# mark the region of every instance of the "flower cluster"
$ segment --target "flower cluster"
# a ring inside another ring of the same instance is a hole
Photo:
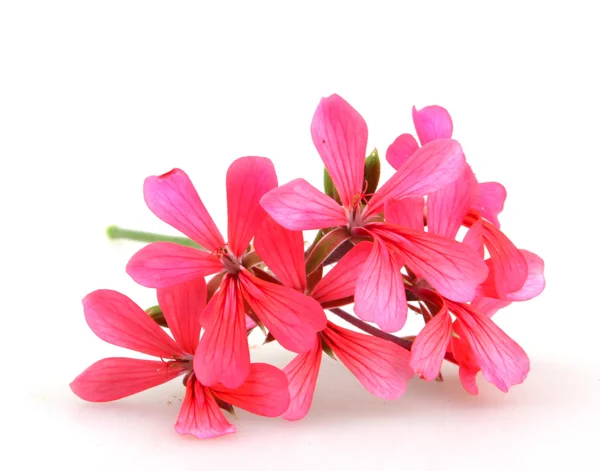
[[[83,300],[86,321],[96,335],[107,342],[158,358],[154,360],[108,358],[93,364],[75,379],[70,388],[82,399],[99,402],[119,399],[183,376],[186,393],[175,427],[177,432],[207,439],[236,431],[221,410],[232,412],[234,406],[265,416],[297,420],[307,415],[311,406],[323,353],[340,360],[369,392],[384,399],[399,399],[413,375],[428,381],[439,378],[443,359],[458,365],[460,382],[468,393],[477,394],[476,373],[505,392],[526,378],[530,362],[522,348],[492,321],[493,314],[510,303],[534,298],[544,290],[543,260],[531,252],[517,248],[500,229],[499,216],[507,193],[499,182],[479,183],[466,161],[460,144],[452,138],[453,126],[449,113],[438,105],[412,111],[418,141],[410,134],[401,134],[388,148],[385,157],[396,173],[379,188],[379,157],[376,150],[367,155],[367,126],[361,115],[342,98],[334,95],[320,101],[311,125],[312,140],[325,166],[325,193],[300,178],[279,186],[272,162],[264,157],[243,157],[233,162],[226,175],[228,219],[227,241],[216,226],[187,175],[179,169],[145,179],[144,199],[155,215],[188,237],[184,243],[159,241],[146,245],[129,260],[126,272],[139,284],[157,291],[158,305],[145,311],[124,295],[110,290],[94,291]],[[274,341],[297,355],[282,371],[268,364],[251,362],[247,335],[257,327],[265,334],[265,343]],[[422,317],[425,326],[417,336],[392,335],[404,327],[409,309]],[[318,230],[314,240],[306,249],[302,230]],[[342,327],[332,320],[340,318],[362,331]],[[352,304],[355,316],[341,308]]]

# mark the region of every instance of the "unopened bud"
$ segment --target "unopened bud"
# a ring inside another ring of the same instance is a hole
[[[374,194],[377,189],[380,177],[380,160],[378,152],[376,148],[367,157],[365,161],[364,174],[365,181],[363,189],[363,192],[366,193],[366,200],[370,199],[372,194]]]
[[[145,311],[156,323],[162,327],[164,327],[168,328],[168,325],[161,308],[159,308],[161,307],[157,305],[149,308]]]
[[[324,193],[331,197],[339,203],[341,204],[341,200],[338,193],[328,172],[327,169],[324,169]]]

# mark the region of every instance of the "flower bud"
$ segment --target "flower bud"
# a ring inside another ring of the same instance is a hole
[[[365,161],[364,177],[365,181],[363,189],[363,192],[366,193],[366,200],[369,200],[371,196],[377,189],[380,177],[380,160],[378,152],[376,148],[367,157]]]
[[[149,315],[156,323],[162,327],[164,327],[168,328],[168,325],[160,306],[156,305],[149,308],[144,311],[149,314]]]

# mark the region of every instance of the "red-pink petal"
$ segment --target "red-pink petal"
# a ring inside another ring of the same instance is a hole
[[[397,248],[400,252],[406,263],[416,275],[423,278],[442,295],[446,298],[463,302],[470,301],[475,295],[477,286],[484,281],[488,273],[488,269],[484,261],[469,247],[454,240],[447,239],[436,235],[387,224],[377,224],[369,224],[370,230]]]
[[[70,385],[71,390],[82,399],[92,402],[106,402],[123,398],[162,384],[184,373],[186,369],[175,363],[125,358],[106,358],[93,364],[81,373]]]
[[[473,205],[473,209],[479,211],[481,215],[497,227],[500,228],[500,223],[498,219],[498,215],[503,209],[507,194],[505,187],[499,183],[495,182],[485,182],[479,184],[478,198]]]
[[[470,304],[473,309],[485,315],[490,318],[497,313],[497,311],[511,304],[511,301],[497,299],[480,296],[476,296]]]
[[[290,401],[289,407],[283,415],[283,418],[287,420],[298,420],[303,418],[309,413],[313,398],[320,367],[322,355],[321,341],[320,338],[316,338],[314,347],[307,352],[298,355],[285,367],[283,371],[286,375],[289,383]]]
[[[368,205],[367,215],[378,213],[388,198],[399,199],[406,196],[424,196],[453,182],[461,176],[466,162],[461,146],[457,141],[450,139],[443,139],[428,143],[413,153],[388,181],[374,194]]]
[[[523,301],[531,299],[541,294],[545,288],[544,265],[543,259],[531,252],[521,249],[520,251],[526,260],[528,268],[528,275],[524,284],[520,290],[506,294],[506,299],[510,301]]]
[[[224,240],[214,222],[208,213],[190,179],[184,171],[176,168],[162,175],[148,177],[144,183],[144,198],[149,209],[162,220],[186,235],[210,251],[224,245]]]
[[[346,298],[354,295],[357,279],[362,270],[363,265],[371,251],[372,245],[370,242],[361,242],[351,249],[316,285],[311,294],[312,297],[322,304],[326,302]]]
[[[389,146],[386,152],[386,159],[393,168],[397,170],[411,157],[413,153],[419,149],[419,145],[414,137],[410,134],[402,134]]]
[[[466,165],[462,176],[454,182],[441,189],[430,194],[427,201],[427,214],[428,232],[452,239],[454,239],[465,217],[471,208],[477,197],[479,185],[470,167]]]
[[[453,124],[450,115],[446,109],[440,106],[432,105],[419,110],[413,106],[412,112],[413,120],[417,134],[422,146],[429,142],[441,139],[448,139],[452,137],[453,129]]]
[[[469,394],[474,395],[478,395],[478,387],[476,381],[476,376],[479,370],[474,371],[462,366],[459,366],[459,378],[463,387]]]
[[[200,319],[202,312],[206,305],[207,293],[207,288],[204,279],[200,279],[172,286],[168,288],[159,288],[157,291],[158,302],[161,308],[170,330],[178,345],[187,353],[191,355],[195,353],[199,339],[201,326]]]
[[[295,231],[326,228],[347,225],[348,221],[343,208],[333,199],[323,193],[302,179],[296,179],[265,194],[261,200],[261,204],[265,210],[274,220],[287,229]]]
[[[407,315],[407,306],[403,278],[400,270],[403,265],[397,254],[389,250],[380,240],[375,239],[371,251],[362,268],[356,284],[354,309],[357,316],[366,321],[373,322],[386,332],[395,332],[401,329],[405,324]]]
[[[485,252],[483,232],[484,230],[482,221],[478,220],[470,227],[465,236],[462,243],[470,247],[479,254],[479,256],[483,259]]]
[[[265,216],[265,212],[260,203],[262,196],[269,191],[277,187],[277,178],[273,164],[269,159],[261,157],[244,157],[236,160],[231,164],[227,172],[226,184],[227,188],[228,220],[228,243],[234,255],[241,257],[260,226]]]
[[[364,166],[368,133],[367,125],[361,115],[348,103],[338,95],[332,95],[321,100],[314,115],[311,126],[311,131],[313,142],[327,169],[344,206],[349,207],[353,202],[355,196],[360,194],[363,186]]]
[[[399,200],[391,199],[385,203],[385,218],[388,222],[420,231],[424,231],[424,208],[425,202],[423,197],[419,196],[413,197],[406,197]]]
[[[184,353],[171,337],[151,319],[149,315],[126,296],[113,290],[96,290],[86,296],[83,300],[85,318],[92,331],[101,339],[112,344],[157,357],[170,358],[182,356]]]
[[[453,323],[452,329],[456,335],[451,336],[450,344],[450,348],[458,364],[470,371],[475,372],[479,371],[480,369],[478,362],[470,345],[466,340],[463,328],[460,319],[457,318]]]
[[[423,329],[417,336],[411,348],[411,358],[410,365],[418,376],[425,380],[430,381],[435,379],[438,375],[450,341],[450,337],[452,329],[452,320],[445,305],[442,310],[438,313],[425,325]]]
[[[299,353],[306,352],[312,348],[317,333],[326,327],[326,317],[319,303],[313,299],[295,290],[274,283],[270,283],[255,277],[243,270],[239,276],[244,299],[259,318],[283,347],[289,350]]]
[[[527,261],[524,256],[510,240],[509,238],[493,225],[483,220],[483,236],[485,241],[485,245],[490,254],[491,264],[491,272],[493,275],[494,283],[497,293],[498,298],[503,299],[510,293],[520,290],[524,285],[528,275],[528,266]]]
[[[216,397],[228,403],[255,414],[268,417],[276,417],[282,415],[288,408],[290,401],[290,395],[288,389],[288,381],[286,375],[280,370],[274,366],[262,363],[256,363],[251,365],[250,373],[245,381],[240,387],[233,389],[217,384],[211,387]]]
[[[396,399],[404,393],[408,382],[413,377],[413,372],[409,365],[410,353],[395,343],[365,334],[351,331],[329,323],[323,334],[327,343],[339,359],[371,394],[384,399]]]
[[[149,288],[162,288],[202,278],[222,270],[222,265],[217,257],[207,252],[194,248],[166,242],[156,242],[146,246],[133,255],[126,267],[126,272],[138,283]]]
[[[462,338],[468,342],[475,358],[482,371],[485,378],[505,393],[511,386],[522,383],[525,379],[529,371],[530,365],[528,357],[521,347],[503,331],[489,318],[475,311],[468,305],[459,305],[452,303],[450,308],[460,321],[462,329]]]
[[[227,387],[232,388],[239,387],[246,379],[250,371],[250,362],[246,326],[246,318],[243,301],[236,278],[226,274],[221,284],[221,288],[215,295],[207,307],[212,313],[198,346],[194,359],[194,371],[200,382],[206,386],[212,386],[217,383],[221,383]]]
[[[186,387],[186,393],[175,427],[176,432],[182,435],[189,434],[201,439],[208,438],[214,438],[231,433],[235,433],[236,429],[234,425],[230,424],[219,407],[210,389],[202,386],[199,381],[192,377],[188,381]]]
[[[304,239],[301,231],[291,231],[278,224],[270,216],[266,216],[255,238],[254,247],[260,257],[284,285],[304,293],[307,286],[304,252]]]

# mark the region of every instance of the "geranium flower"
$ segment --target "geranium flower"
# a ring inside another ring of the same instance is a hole
[[[385,399],[396,399],[404,393],[407,384],[414,374],[409,364],[410,353],[395,343],[365,334],[349,330],[328,322],[326,328],[320,332],[312,349],[295,357],[283,370],[288,377],[291,400],[290,405],[283,417],[288,420],[297,420],[306,416],[310,409],[320,368],[323,349],[333,353],[352,373],[366,390],[378,397]],[[322,305],[339,305],[347,303],[354,293],[356,282],[362,266],[372,249],[372,242],[362,242],[354,247],[326,274],[314,286],[309,286],[306,274],[302,232],[285,229],[267,216],[256,236],[255,247],[261,258],[283,284],[311,296]]]
[[[113,290],[97,290],[85,297],[83,302],[86,321],[94,333],[106,342],[159,358],[159,361],[116,357],[103,359],[93,364],[79,375],[70,385],[73,392],[85,401],[102,402],[117,400],[159,385],[184,374],[186,393],[175,427],[179,434],[191,434],[199,438],[209,438],[235,432],[235,427],[227,421],[219,406],[236,406],[259,415],[275,417],[285,412],[289,404],[288,382],[283,372],[270,365],[258,363],[251,365],[250,372],[242,385],[236,388],[228,388],[219,383],[209,387],[201,382],[193,366],[193,359],[200,333],[200,314],[206,303],[206,284],[200,279],[158,290],[159,304],[172,333],[173,339],[129,298]]]
[[[260,201],[268,214],[280,224],[290,230],[319,229],[341,227],[341,231],[332,231],[330,238],[338,237],[338,241],[370,239],[374,244],[358,278],[355,295],[355,312],[360,318],[377,323],[381,329],[390,332],[399,330],[406,322],[407,306],[401,269],[405,265],[450,299],[461,302],[473,299],[478,285],[487,278],[488,268],[472,249],[459,242],[383,221],[380,214],[389,201],[412,196],[422,196],[433,192],[451,183],[461,175],[465,164],[464,155],[458,142],[448,139],[432,141],[414,152],[387,182],[374,193],[366,205],[363,192],[365,155],[367,142],[367,126],[360,114],[339,96],[333,95],[321,100],[313,119],[311,130],[314,143],[329,173],[341,200],[341,205],[302,179],[294,180],[265,194]]]
[[[275,171],[270,159],[258,157],[245,157],[235,160],[228,170],[226,179],[228,212],[228,244],[223,238],[203,204],[188,176],[181,170],[175,169],[161,176],[148,177],[144,184],[144,196],[148,206],[154,214],[195,241],[206,250],[169,243],[160,242],[149,244],[134,255],[127,266],[127,271],[133,279],[144,286],[160,288],[205,277],[212,274],[222,277],[219,289],[210,302],[201,323],[205,330],[195,356],[197,375],[202,384],[210,385],[221,383],[230,388],[240,387],[250,372],[250,362],[246,331],[246,303],[284,348],[300,353],[312,349],[317,333],[326,326],[326,318],[318,303],[309,297],[289,288],[261,280],[252,274],[244,265],[244,255],[265,214],[259,203],[260,198],[269,190],[278,186]]]
[[[507,190],[500,184],[496,182],[479,183],[469,166],[465,165],[459,178],[442,188],[429,194],[427,202],[427,232],[454,239],[461,225],[472,227],[464,241],[483,255],[483,246],[487,248],[490,254],[488,263],[489,273],[486,292],[488,296],[503,298],[509,293],[517,291],[523,286],[527,277],[527,261],[523,255],[504,233],[500,231],[498,215],[503,208]],[[436,141],[451,138],[453,130],[452,120],[447,110],[439,106],[429,106],[419,110],[413,107],[413,120],[421,145],[425,146]],[[420,148],[413,135],[402,133],[390,147],[386,156],[389,163],[395,168],[401,168]]]

